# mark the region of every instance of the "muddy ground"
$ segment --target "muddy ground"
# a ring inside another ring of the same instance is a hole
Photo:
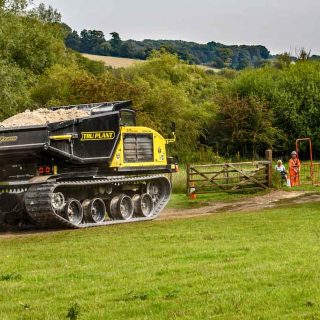
[[[167,220],[191,218],[233,212],[253,212],[268,208],[273,208],[291,205],[320,202],[320,193],[300,191],[287,192],[285,191],[272,191],[267,194],[230,202],[219,202],[209,203],[205,206],[199,208],[185,209],[165,209],[157,220]],[[33,234],[57,232],[53,230],[43,231],[36,230],[38,231],[31,231],[15,233],[0,233],[0,239],[8,239]]]

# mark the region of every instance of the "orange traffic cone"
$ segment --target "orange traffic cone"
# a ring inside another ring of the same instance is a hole
[[[197,199],[197,196],[195,192],[196,190],[194,182],[191,182],[190,185],[190,191],[189,198],[190,200],[194,200]]]

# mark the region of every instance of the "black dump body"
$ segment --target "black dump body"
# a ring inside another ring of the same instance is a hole
[[[44,157],[51,158],[55,161],[69,163],[76,165],[93,164],[105,162],[109,161],[112,157],[118,141],[120,133],[120,124],[122,120],[122,115],[130,118],[134,122],[135,115],[130,102],[114,102],[110,103],[104,103],[62,107],[65,108],[76,108],[89,111],[91,115],[85,118],[81,118],[38,126],[4,128],[0,128],[0,165],[4,163],[15,163],[24,159],[41,159]],[[51,108],[55,110],[59,108]]]

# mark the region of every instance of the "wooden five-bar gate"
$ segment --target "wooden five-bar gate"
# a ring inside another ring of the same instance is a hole
[[[187,165],[187,194],[190,195],[218,192],[252,192],[265,189],[271,187],[272,165],[272,161],[259,161],[255,162],[228,163],[220,164],[198,165]]]

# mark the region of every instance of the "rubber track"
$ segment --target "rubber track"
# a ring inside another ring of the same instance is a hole
[[[129,177],[125,177],[121,178],[117,177],[112,177],[104,179],[61,182],[54,182],[31,186],[25,196],[25,203],[27,211],[32,220],[41,228],[55,228],[59,229],[63,228],[71,229],[69,228],[79,229],[110,225],[148,221],[155,219],[165,207],[169,200],[171,192],[171,187],[170,183],[166,177],[162,175],[147,175],[149,176]],[[150,217],[146,218],[135,218],[128,220],[108,220],[101,223],[83,223],[79,225],[74,225],[56,213],[53,209],[51,203],[52,194],[53,194],[56,188],[68,186],[81,186],[109,184],[113,185],[115,184],[147,182],[154,180],[162,181],[165,195],[160,202],[156,203],[154,214]]]

